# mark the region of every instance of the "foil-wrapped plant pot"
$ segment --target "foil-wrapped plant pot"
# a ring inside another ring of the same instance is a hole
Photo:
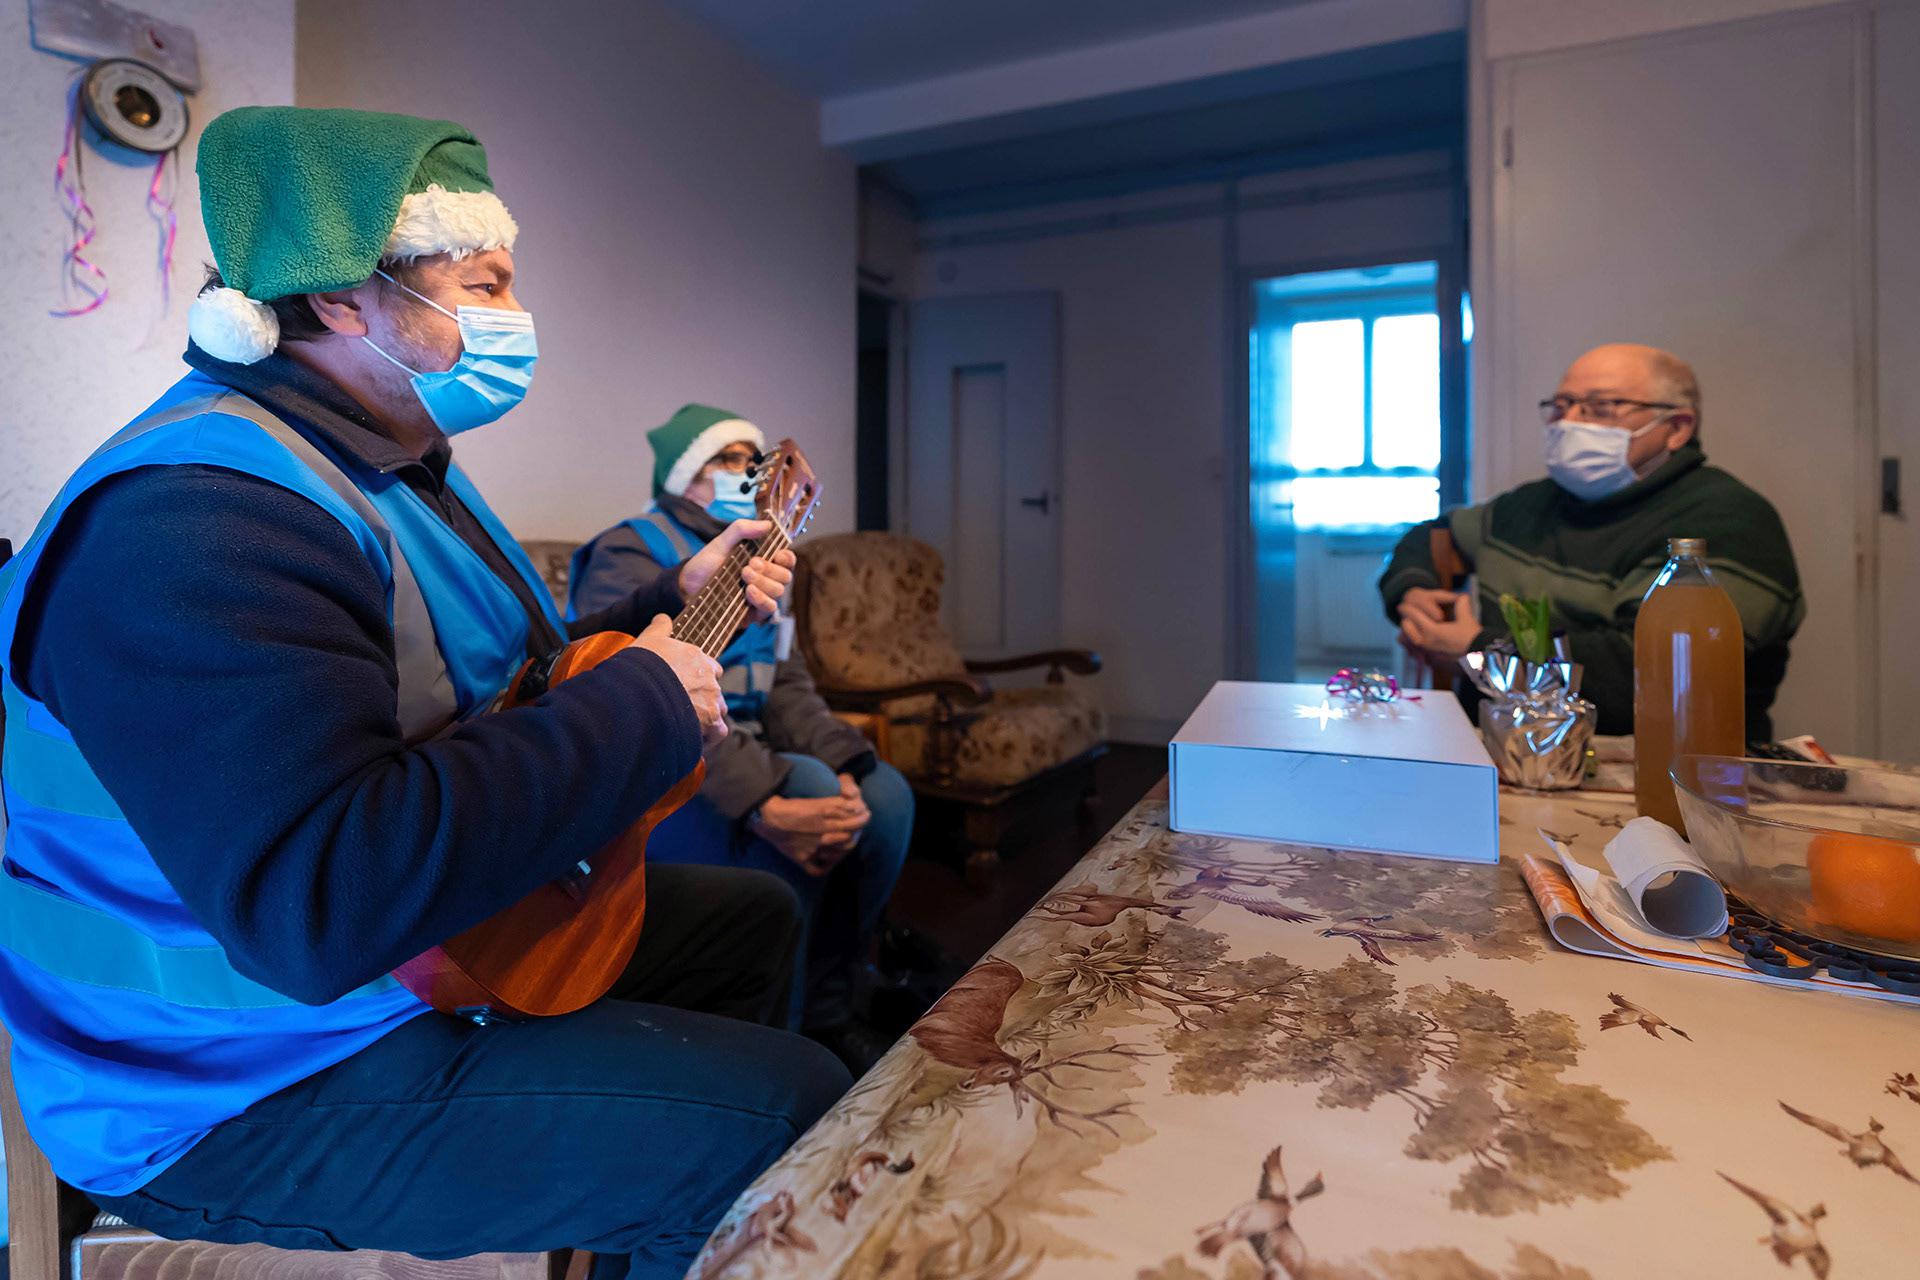
[[[1555,657],[1543,662],[1525,662],[1506,641],[1462,657],[1461,670],[1487,698],[1479,710],[1482,737],[1504,783],[1533,790],[1564,790],[1579,787],[1585,776],[1586,754],[1597,725],[1597,707],[1578,696],[1584,669],[1568,657],[1564,637],[1555,637]]]
[[[1587,751],[1596,728],[1597,708],[1576,696],[1557,695],[1490,700],[1482,704],[1480,718],[1482,737],[1504,783],[1528,789],[1546,791],[1578,788],[1584,779]]]

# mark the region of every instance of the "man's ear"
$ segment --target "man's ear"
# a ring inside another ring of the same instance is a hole
[[[1667,448],[1671,451],[1677,451],[1695,438],[1697,427],[1697,415],[1691,410],[1681,410],[1670,420],[1676,429],[1668,437]]]
[[[306,295],[308,302],[317,318],[332,332],[351,337],[362,337],[370,332],[360,306],[360,290],[356,288]]]

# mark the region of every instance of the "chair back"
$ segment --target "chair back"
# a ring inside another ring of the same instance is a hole
[[[567,608],[571,557],[580,543],[564,540],[520,540],[520,547],[533,563],[562,612]]]
[[[49,1162],[26,1130],[11,1071],[11,1040],[4,1027],[0,1027],[0,1136],[4,1137],[10,1275],[15,1280],[60,1280],[62,1244],[61,1188]]]
[[[946,676],[966,678],[966,662],[939,622],[944,570],[939,552],[917,540],[879,531],[812,537],[795,547],[801,568],[795,585],[793,610],[798,644],[816,679],[824,685],[850,689],[874,689]]]

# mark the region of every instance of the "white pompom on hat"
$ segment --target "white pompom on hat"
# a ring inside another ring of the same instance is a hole
[[[195,345],[217,360],[243,365],[255,363],[269,355],[277,348],[280,334],[279,320],[269,305],[255,300],[232,288],[219,287],[206,290],[196,298],[188,313],[189,336]]]

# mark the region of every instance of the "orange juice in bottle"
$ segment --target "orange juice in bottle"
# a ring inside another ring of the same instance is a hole
[[[1745,743],[1744,636],[1737,610],[1728,595],[1715,583],[1705,561],[1706,547],[1703,539],[1675,538],[1669,540],[1669,560],[1642,601],[1635,628],[1635,792],[1638,812],[1685,832],[1669,771],[1673,758],[1685,754],[1743,755]]]

